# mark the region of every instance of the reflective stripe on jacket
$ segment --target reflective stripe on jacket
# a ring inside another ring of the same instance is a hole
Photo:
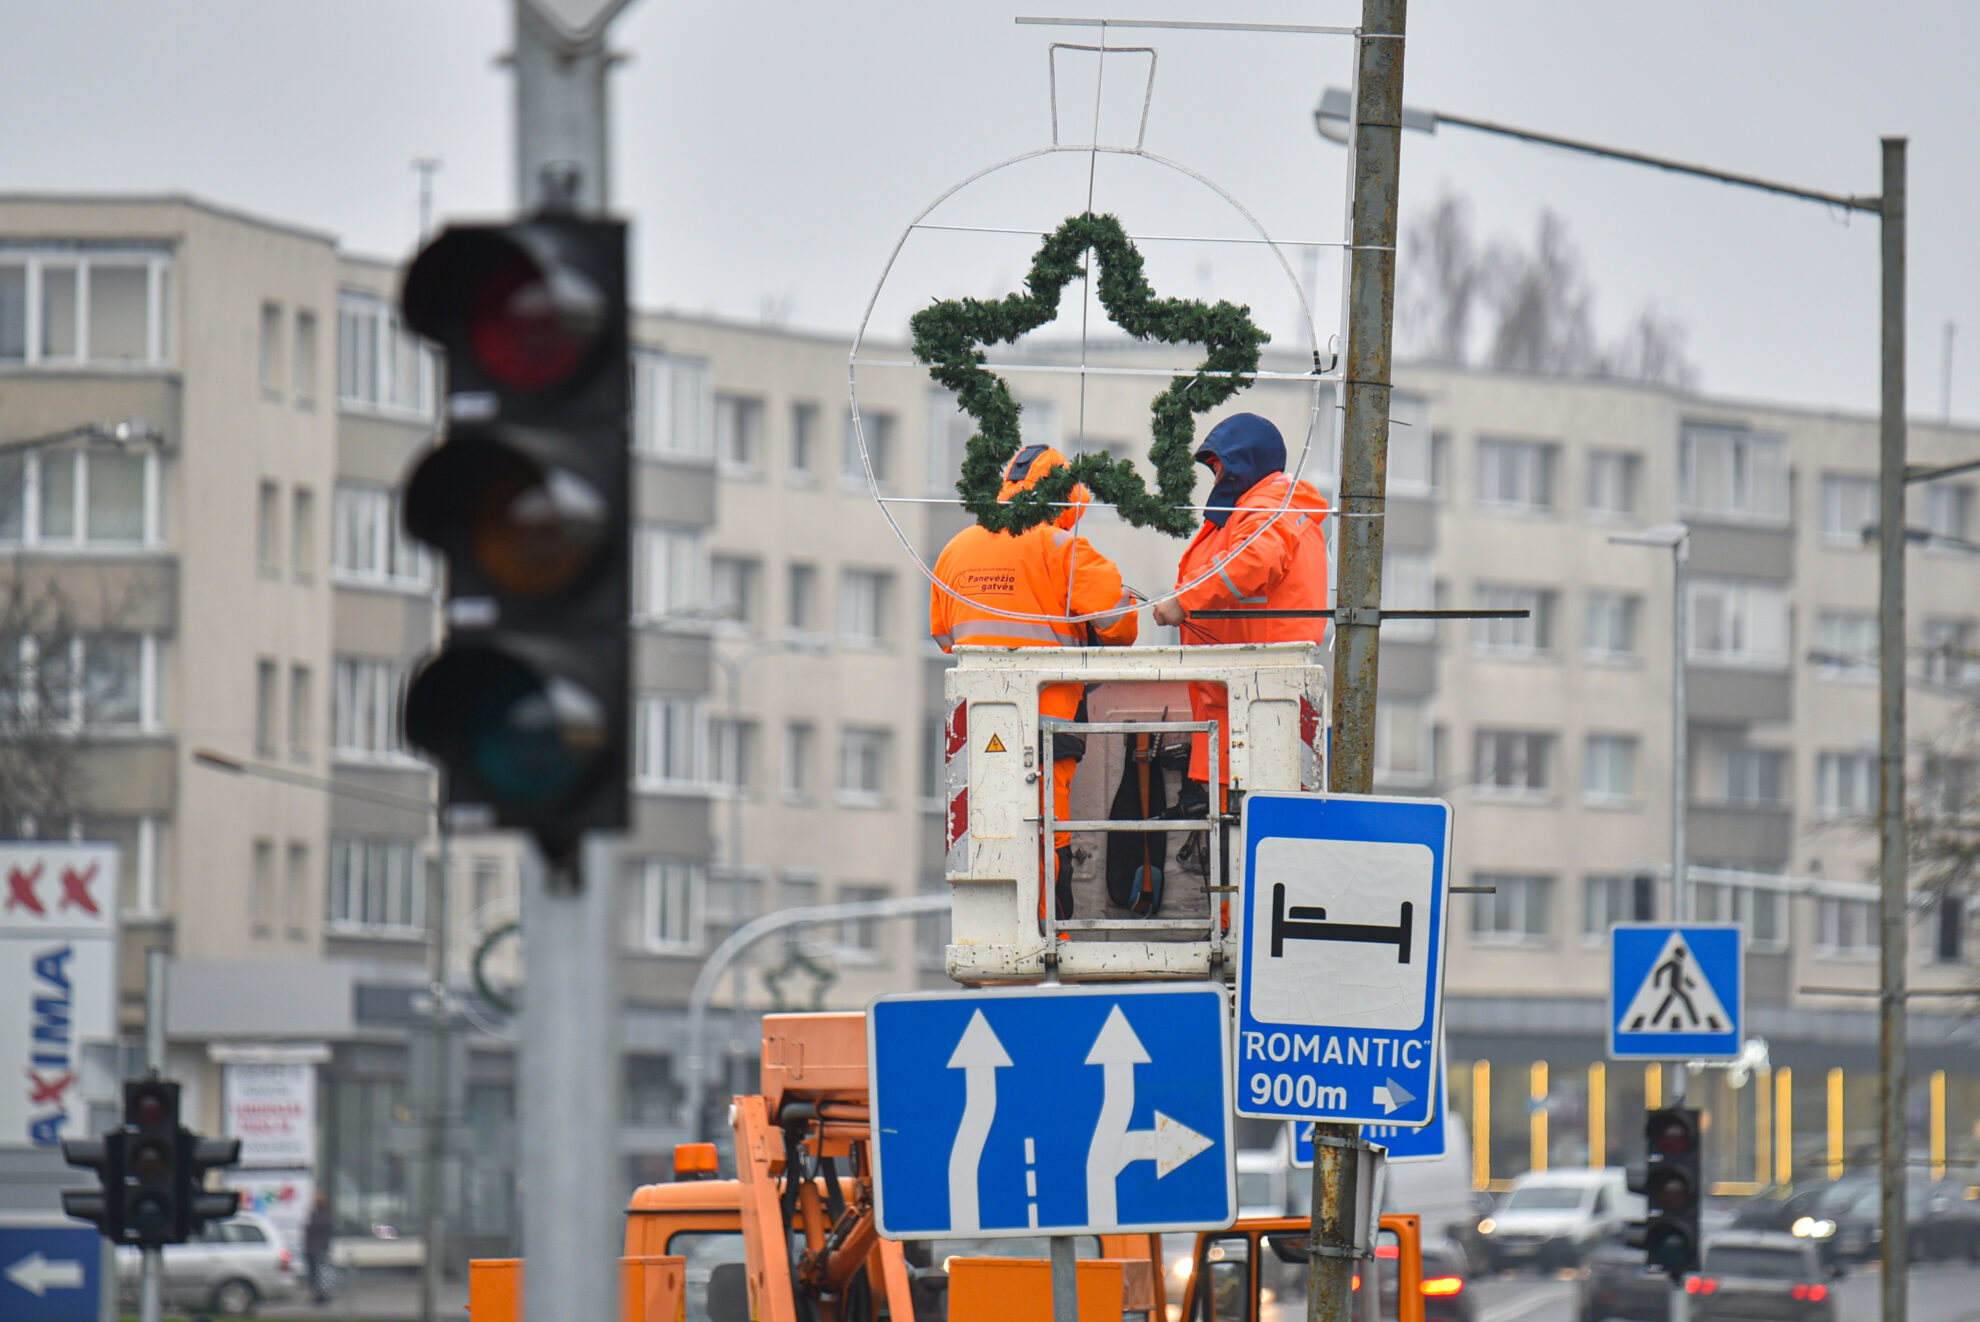
[[[971,525],[957,534],[942,551],[934,570],[937,583],[930,586],[930,635],[947,652],[957,645],[1025,647],[1131,644],[1137,636],[1138,618],[1117,566],[1075,533],[1047,524],[1013,535]],[[1070,720],[1077,709],[1081,684],[1051,685],[1040,694],[1041,713]],[[1091,621],[1010,619],[996,614],[987,607],[1026,615],[1075,616],[1104,611],[1119,613]]]

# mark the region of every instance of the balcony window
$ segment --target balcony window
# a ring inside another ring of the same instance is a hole
[[[1694,880],[1692,886],[1693,919],[1699,922],[1739,924],[1743,929],[1748,947],[1760,949],[1779,949],[1785,947],[1787,899],[1784,893],[1769,886]]]
[[[635,709],[634,783],[640,790],[706,790],[709,734],[705,698],[700,694],[655,692],[638,694]]]
[[[126,633],[90,633],[53,637],[0,635],[0,729],[41,729],[74,733],[118,733],[156,728],[156,637]]]
[[[1485,610],[1522,610],[1528,612],[1524,618],[1485,619],[1473,622],[1473,646],[1478,652],[1507,656],[1536,656],[1551,652],[1554,646],[1554,620],[1556,595],[1552,590],[1481,583],[1475,587],[1474,598],[1478,608]]]
[[[346,409],[390,414],[415,419],[431,419],[437,416],[439,369],[437,352],[402,323],[395,303],[373,295],[347,291],[339,297],[339,404]]]
[[[635,615],[654,620],[672,616],[706,616],[709,607],[711,568],[705,529],[656,523],[641,523],[635,531]]]
[[[332,929],[414,935],[425,932],[425,888],[418,841],[338,836],[331,838],[325,924]]]
[[[1863,529],[1879,522],[1879,484],[1875,477],[1832,473],[1823,475],[1821,481],[1821,535],[1825,541],[1853,547],[1863,547]]]
[[[1480,944],[1524,944],[1544,941],[1550,933],[1553,878],[1547,876],[1479,873],[1473,876],[1473,885],[1493,888],[1493,892],[1471,895],[1471,934],[1474,942]]]
[[[1788,651],[1788,600],[1785,585],[1770,582],[1698,576],[1690,581],[1688,590],[1689,626],[1688,657],[1694,663],[1776,670],[1786,667]]]
[[[1636,516],[1641,464],[1640,456],[1617,451],[1591,450],[1588,454],[1588,477],[1587,508],[1591,517],[1607,519],[1627,519]]]
[[[1739,427],[1704,424],[1686,424],[1680,439],[1680,505],[1683,513],[1779,524],[1787,522],[1789,509],[1789,477],[1786,439],[1782,436],[1758,434]]]
[[[1815,646],[1817,674],[1824,679],[1874,683],[1878,679],[1880,650],[1879,622],[1875,613],[1824,611],[1817,616]]]
[[[1697,768],[1703,783],[1697,798],[1702,803],[1720,807],[1777,809],[1786,805],[1787,755],[1785,751],[1721,742],[1707,742],[1700,747]]]
[[[1584,654],[1591,660],[1614,662],[1633,659],[1637,651],[1637,627],[1640,599],[1633,595],[1607,591],[1592,591],[1587,594],[1584,642]]]
[[[1850,752],[1846,753],[1820,753],[1817,760],[1817,815],[1826,818],[1864,817],[1874,811],[1878,793],[1877,778],[1878,759],[1874,754]]]
[[[156,453],[57,447],[0,455],[0,543],[46,552],[151,547],[159,541],[155,494],[158,457]]]
[[[1551,510],[1555,504],[1554,483],[1557,447],[1544,443],[1483,438],[1478,443],[1477,503],[1481,508],[1533,512]]]
[[[633,353],[634,412],[633,445],[636,452],[653,457],[703,462],[715,459],[715,408],[707,361],[641,350]]]
[[[703,864],[679,858],[647,857],[627,859],[625,869],[629,887],[638,898],[638,945],[645,950],[657,953],[695,954],[703,949],[707,877]]]
[[[1544,797],[1552,788],[1551,769],[1554,736],[1543,733],[1482,729],[1475,733],[1473,786],[1482,793],[1508,797]]]
[[[0,363],[35,367],[72,365],[154,367],[167,365],[167,299],[171,258],[162,250],[99,250],[84,246],[38,251],[0,244]]]
[[[399,700],[403,664],[396,658],[340,656],[335,659],[332,699],[332,756],[344,759],[387,759],[404,756],[405,748],[400,723]]]
[[[335,581],[348,585],[424,590],[431,586],[431,567],[428,550],[405,530],[400,512],[399,493],[389,486],[339,481],[333,492],[332,573]]]

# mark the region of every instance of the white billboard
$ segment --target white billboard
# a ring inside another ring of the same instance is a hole
[[[224,1067],[224,1133],[242,1140],[240,1165],[245,1168],[308,1168],[314,1166],[315,1094],[316,1064],[303,1062],[259,1063],[228,1062]]]
[[[115,845],[0,841],[0,1147],[55,1148],[85,1121],[81,1080],[83,1043],[115,1043],[118,984],[117,933],[120,852]]]

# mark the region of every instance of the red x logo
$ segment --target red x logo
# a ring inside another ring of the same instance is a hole
[[[91,863],[88,868],[80,873],[70,868],[64,868],[61,875],[63,895],[59,908],[65,910],[72,907],[81,909],[91,916],[100,916],[100,910],[97,903],[91,896],[88,889],[97,872],[97,863]]]
[[[28,1104],[35,1106],[46,1104],[65,1108],[63,1095],[76,1081],[76,1073],[68,1071],[50,1081],[31,1068],[26,1071],[32,1090]]]
[[[18,908],[24,908],[38,916],[45,916],[45,908],[35,890],[42,871],[42,865],[38,863],[30,871],[24,872],[18,868],[10,868],[8,874],[9,895],[5,907],[9,911]]]

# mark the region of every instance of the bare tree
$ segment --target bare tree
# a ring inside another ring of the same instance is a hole
[[[1563,220],[1551,210],[1542,210],[1532,251],[1508,243],[1495,244],[1491,250],[1485,296],[1496,319],[1487,354],[1487,364],[1498,369],[1547,374],[1581,374],[1595,371],[1601,360],[1590,315],[1591,298],[1579,254],[1568,238]]]
[[[1668,385],[1681,390],[1690,390],[1697,382],[1697,370],[1684,354],[1687,332],[1680,322],[1664,315],[1654,302],[1641,308],[1621,339],[1607,353],[1602,369],[1603,375]]]
[[[1483,268],[1472,234],[1469,202],[1445,190],[1429,210],[1417,216],[1404,230],[1402,258],[1398,271],[1397,328],[1413,352],[1433,361],[1462,364],[1468,360],[1472,331],[1472,320],[1482,284]]]
[[[73,670],[77,636],[67,604],[51,579],[35,587],[18,560],[0,575],[0,836],[37,835],[65,831],[69,822],[82,811],[86,790],[76,730],[82,714],[72,711],[79,679]]]

